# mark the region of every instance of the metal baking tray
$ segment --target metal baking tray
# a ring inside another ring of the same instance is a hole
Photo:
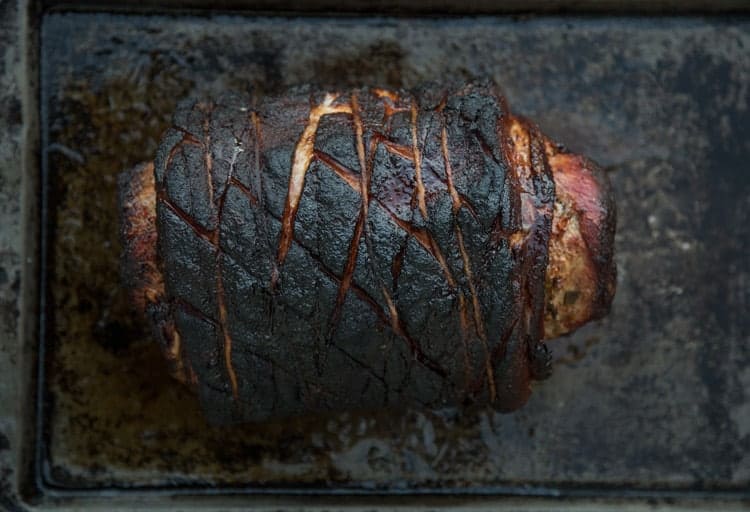
[[[465,16],[446,8],[440,16],[418,6],[384,15],[359,7],[347,16],[320,12],[252,12],[231,4],[226,11],[180,11],[148,2],[139,9],[83,3],[40,7],[39,41],[41,153],[41,314],[36,423],[29,476],[32,496],[65,500],[89,496],[240,495],[341,495],[378,497],[431,495],[741,500],[750,499],[750,272],[747,255],[750,250],[750,144],[750,18],[737,14],[670,16],[547,13],[494,14],[480,7]],[[513,109],[535,120],[547,134],[604,165],[614,185],[619,213],[617,240],[618,290],[611,316],[553,344],[556,363],[553,378],[536,388],[528,405],[515,414],[447,410],[345,414],[229,428],[211,428],[203,420],[194,397],[168,376],[158,350],[131,311],[119,283],[115,184],[118,172],[152,157],[177,101],[188,95],[215,94],[227,89],[271,91],[299,83],[409,87],[442,78],[493,77],[503,88]]]

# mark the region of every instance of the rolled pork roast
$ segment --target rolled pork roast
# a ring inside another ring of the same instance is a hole
[[[412,406],[432,408],[479,405],[510,412],[527,402],[533,381],[549,377],[552,365],[546,343],[608,313],[615,289],[614,237],[616,209],[606,176],[595,163],[552,142],[530,122],[511,113],[494,82],[473,82],[457,87],[425,86],[412,91],[369,88],[335,91],[302,86],[274,96],[228,94],[216,100],[191,100],[180,104],[153,160],[122,174],[120,186],[124,250],[123,274],[136,308],[147,316],[174,376],[197,392],[208,420],[217,425],[321,412]]]

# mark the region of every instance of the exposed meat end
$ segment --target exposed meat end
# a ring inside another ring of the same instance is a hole
[[[613,251],[614,241],[615,209],[609,184],[601,169],[593,162],[582,156],[560,151],[555,144],[547,140],[547,154],[556,183],[556,198],[546,282],[545,336],[549,338],[557,337],[573,331],[590,320],[598,319],[607,314],[615,289],[616,275]]]

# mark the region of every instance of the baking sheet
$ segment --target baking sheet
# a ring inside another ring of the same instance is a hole
[[[42,112],[46,225],[44,346],[39,473],[43,485],[65,492],[160,489],[218,492],[464,492],[559,495],[572,494],[749,495],[750,474],[750,323],[748,318],[750,221],[749,140],[750,24],[746,18],[481,17],[477,18],[283,17],[92,14],[47,13],[41,30]],[[515,111],[533,117],[547,134],[605,165],[615,186],[619,215],[617,242],[618,292],[610,317],[552,345],[557,361],[553,378],[536,388],[528,406],[511,416],[484,411],[384,412],[299,419],[253,427],[211,428],[205,424],[193,396],[168,378],[160,355],[133,314],[119,285],[115,187],[117,172],[151,157],[177,101],[186,96],[253,87],[265,92],[310,81],[339,85],[411,86],[445,77],[491,76],[499,82]]]

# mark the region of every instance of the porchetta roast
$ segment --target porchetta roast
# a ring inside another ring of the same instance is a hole
[[[474,82],[458,87],[427,86],[411,91],[370,88],[331,90],[300,87],[274,97],[227,95],[217,100],[189,101],[179,106],[152,162],[121,175],[125,276],[137,307],[148,316],[174,376],[196,391],[209,421],[222,424],[328,411],[413,406],[433,408],[478,404],[509,412],[521,406],[529,398],[532,381],[549,377],[551,364],[546,342],[607,314],[615,289],[613,198],[604,173],[590,160],[565,150],[524,119],[512,114],[494,83]]]

